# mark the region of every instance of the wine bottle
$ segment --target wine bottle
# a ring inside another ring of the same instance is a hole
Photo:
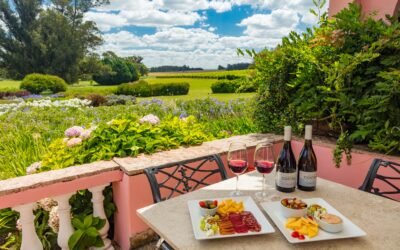
[[[305,128],[305,143],[299,157],[298,166],[298,174],[297,178],[298,182],[297,185],[300,190],[307,191],[314,191],[316,187],[317,171],[317,161],[312,145],[312,126],[308,124]]]
[[[296,170],[296,161],[292,150],[291,143],[291,126],[285,126],[284,133],[284,142],[283,147],[280,153],[276,162],[276,189],[279,191],[288,193],[290,192],[294,192],[296,185],[296,179],[297,175]]]

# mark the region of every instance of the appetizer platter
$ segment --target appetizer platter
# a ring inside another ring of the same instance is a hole
[[[225,198],[221,198],[209,200],[192,200],[188,202],[188,205],[195,238],[199,240],[212,239],[243,236],[266,234],[275,232],[275,230],[265,217],[252,198],[248,196],[243,197]]]
[[[299,243],[326,240],[360,237],[367,234],[324,200],[320,198],[305,199],[291,198],[285,198],[280,201],[274,202],[267,202],[260,204],[282,233],[290,243]]]

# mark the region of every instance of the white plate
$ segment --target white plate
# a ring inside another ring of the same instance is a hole
[[[309,205],[317,204],[327,209],[327,212],[338,216],[342,218],[343,222],[343,231],[336,233],[330,233],[320,229],[318,235],[312,238],[306,236],[305,240],[300,240],[291,236],[291,233],[294,231],[285,227],[285,225],[287,218],[284,217],[281,212],[281,207],[280,201],[274,202],[265,202],[260,204],[270,217],[275,224],[290,243],[299,243],[319,241],[326,240],[341,239],[348,238],[361,237],[366,235],[366,233],[356,225],[344,216],[323,199],[319,198],[314,198],[310,199],[301,199]]]
[[[252,213],[258,222],[261,226],[261,231],[259,232],[237,233],[229,235],[223,235],[217,234],[213,236],[207,236],[205,232],[200,229],[200,222],[202,217],[200,212],[199,205],[199,200],[192,200],[188,201],[188,205],[191,219],[193,228],[194,235],[197,240],[215,239],[222,238],[237,237],[242,236],[259,235],[273,233],[275,232],[275,230],[265,217],[262,212],[257,206],[251,197],[247,196],[241,197],[228,197],[224,198],[208,199],[209,200],[217,200],[219,203],[227,199],[232,199],[238,202],[243,201],[244,209],[246,211],[252,212]]]

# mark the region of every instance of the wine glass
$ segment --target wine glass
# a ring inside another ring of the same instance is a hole
[[[274,168],[275,164],[275,159],[273,151],[273,144],[269,142],[265,142],[267,143],[261,143],[257,145],[255,150],[254,157],[254,164],[257,171],[262,174],[262,191],[255,194],[257,199],[261,201],[267,200],[268,196],[266,192],[265,175],[271,173]]]
[[[230,169],[236,176],[236,190],[232,192],[231,191],[231,196],[238,196],[242,195],[238,188],[239,175],[243,173],[247,170],[248,165],[247,154],[247,149],[246,144],[238,142],[234,142],[229,145],[228,159],[228,165]]]

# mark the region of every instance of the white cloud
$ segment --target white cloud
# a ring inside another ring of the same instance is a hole
[[[299,19],[300,20],[296,11],[287,9],[280,9],[272,11],[270,14],[256,14],[245,19],[241,21],[242,22],[237,25],[241,26],[246,27],[244,34],[251,36],[251,37],[280,38],[285,35],[286,35],[292,30],[294,30],[299,23]]]
[[[85,16],[85,20],[90,20],[96,22],[97,26],[101,31],[106,32],[110,30],[111,28],[116,27],[121,27],[127,25],[127,19],[117,14],[104,12],[88,12]]]
[[[170,65],[189,65],[193,67],[215,68],[219,65],[223,65],[246,61],[251,61],[251,59],[237,56],[236,48],[246,48],[260,50],[264,48],[273,48],[280,42],[281,38],[293,30],[298,30],[302,23],[308,25],[315,24],[317,20],[309,12],[309,8],[313,7],[312,0],[178,0],[111,0],[111,5],[99,7],[96,11],[87,13],[86,18],[95,21],[103,32],[108,32],[113,28],[120,28],[133,26],[148,27],[156,27],[156,33],[139,36],[125,30],[112,33],[105,33],[104,38],[105,42],[99,50],[100,53],[109,50],[113,51],[122,56],[137,55],[143,56],[145,64],[149,66]],[[254,13],[235,25],[245,28],[242,35],[234,36],[227,36],[219,35],[217,29],[208,23],[206,10],[212,9],[219,13],[229,11],[235,6],[244,6],[242,5],[252,6]]]

